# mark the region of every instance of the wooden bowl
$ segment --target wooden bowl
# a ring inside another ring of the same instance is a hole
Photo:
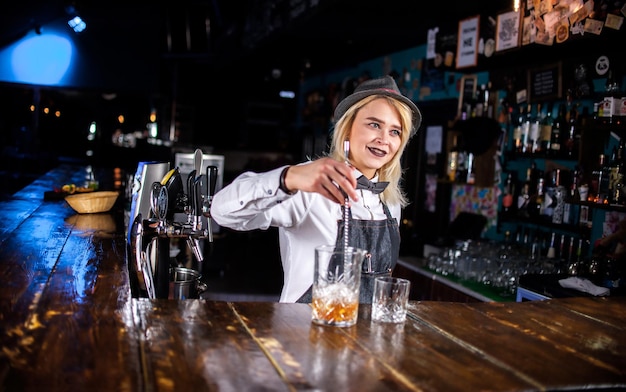
[[[65,201],[78,213],[82,214],[89,213],[97,213],[109,211],[115,203],[119,194],[117,191],[97,191],[95,192],[83,193],[70,195],[65,197]]]

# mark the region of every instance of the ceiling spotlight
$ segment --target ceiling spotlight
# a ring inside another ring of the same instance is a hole
[[[68,25],[77,33],[79,33],[86,29],[86,23],[82,20],[80,16],[77,15],[72,18],[68,21]]]

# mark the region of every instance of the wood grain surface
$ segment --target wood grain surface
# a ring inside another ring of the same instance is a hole
[[[131,298],[128,278],[123,202],[107,214],[77,215],[63,200],[45,201],[42,194],[58,184],[81,179],[83,168],[62,165],[7,201],[0,202],[0,345],[0,391],[424,391],[515,391],[605,389],[626,389],[626,297],[572,298],[519,303],[410,301],[408,320],[400,324],[381,324],[370,321],[370,305],[360,305],[358,323],[349,329],[312,324],[310,305],[269,302],[236,302]]]

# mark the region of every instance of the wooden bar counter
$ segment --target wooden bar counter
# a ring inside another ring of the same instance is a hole
[[[78,215],[62,200],[43,201],[44,192],[69,182],[80,182],[85,168],[62,165],[0,204],[0,329],[0,391],[257,391],[457,391],[614,390],[626,388],[626,298],[573,298],[517,303],[467,303],[412,301],[407,321],[401,325],[371,323],[368,305],[361,305],[358,324],[350,329],[312,325],[309,305],[265,302],[227,302],[200,300],[153,300],[131,297],[127,269],[123,193],[111,213]]]

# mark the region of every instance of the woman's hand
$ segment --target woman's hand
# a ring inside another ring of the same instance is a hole
[[[292,166],[289,167],[285,176],[284,183],[286,188],[291,191],[316,192],[329,199],[340,204],[345,203],[345,194],[353,200],[358,200],[358,195],[356,191],[356,180],[352,174],[353,168],[344,162],[337,161],[331,158],[326,157],[315,160],[310,163]]]

